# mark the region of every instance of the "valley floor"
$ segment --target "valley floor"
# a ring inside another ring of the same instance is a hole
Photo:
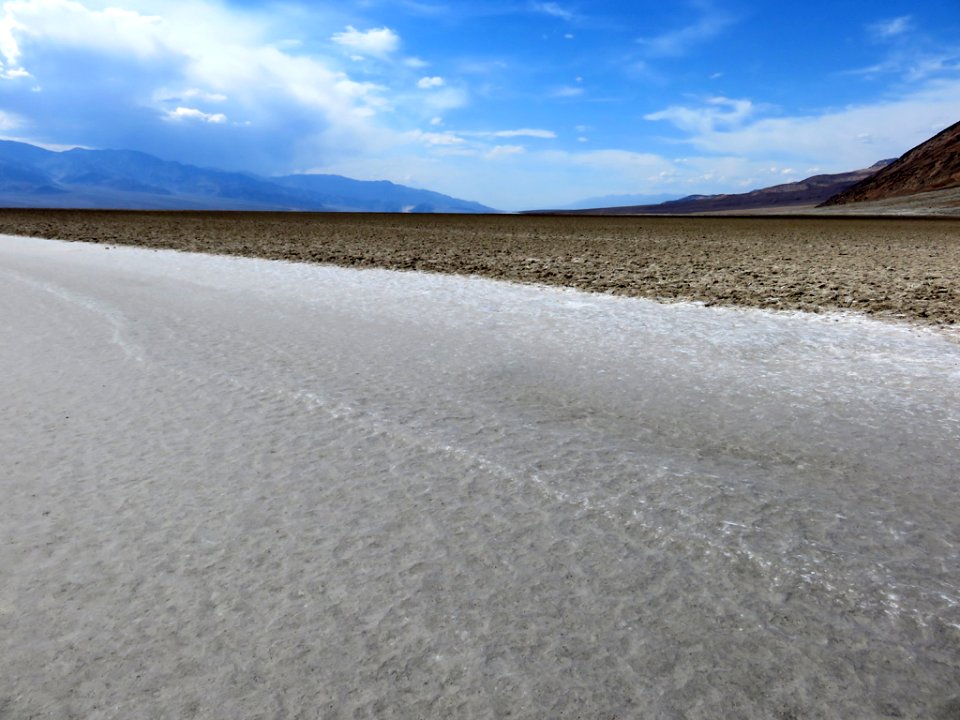
[[[566,286],[590,291],[663,300],[686,300],[783,310],[859,312],[878,317],[938,325],[960,323],[960,219],[848,218],[795,217],[791,218],[616,217],[334,214],[289,213],[0,210],[0,233],[340,265],[476,275],[519,282]]]

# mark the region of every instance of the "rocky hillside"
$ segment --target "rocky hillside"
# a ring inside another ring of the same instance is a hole
[[[960,186],[960,121],[944,130],[925,142],[909,151],[893,163],[850,188],[828,199],[820,207],[826,207],[866,201],[874,201]]]

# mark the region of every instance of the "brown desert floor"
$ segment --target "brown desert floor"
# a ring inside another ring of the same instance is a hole
[[[939,326],[960,323],[960,219],[774,217],[730,218],[414,215],[281,213],[85,211],[0,209],[0,233],[339,265],[478,275],[502,280],[568,286],[590,291],[666,300],[688,300],[781,310],[848,311]]]

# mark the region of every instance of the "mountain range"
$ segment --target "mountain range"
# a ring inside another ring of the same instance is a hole
[[[694,195],[655,204],[606,207],[560,212],[606,215],[658,214],[684,214],[730,212],[748,212],[757,210],[790,212],[801,207],[812,207],[872,176],[895,160],[881,160],[868,168],[835,174],[820,174],[798,181],[736,194]]]
[[[303,174],[271,177],[199,167],[165,160],[137,151],[76,149],[55,152],[22,142],[0,141],[0,207],[210,210],[280,210],[445,213],[493,213],[497,211],[482,204],[386,181],[361,181],[335,175]],[[960,121],[896,159],[883,160],[867,168],[844,173],[816,175],[803,180],[736,194],[695,195],[658,202],[666,196],[615,195],[590,198],[562,209],[530,212],[612,215],[665,214],[808,213],[816,206],[828,211],[909,214],[955,214],[960,211]]]
[[[205,168],[169,161],[137,151],[75,149],[57,152],[20,142],[0,141],[0,206],[13,207],[218,210],[280,210],[445,213],[490,213],[496,211],[479,203],[459,199],[428,190],[417,189],[385,181],[361,181],[335,175],[307,174],[270,177]]]

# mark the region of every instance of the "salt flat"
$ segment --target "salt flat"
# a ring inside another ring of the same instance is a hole
[[[847,317],[675,305],[460,277],[329,267],[0,236],[0,718],[320,717],[954,717],[960,709],[960,452],[960,346],[940,332]]]

